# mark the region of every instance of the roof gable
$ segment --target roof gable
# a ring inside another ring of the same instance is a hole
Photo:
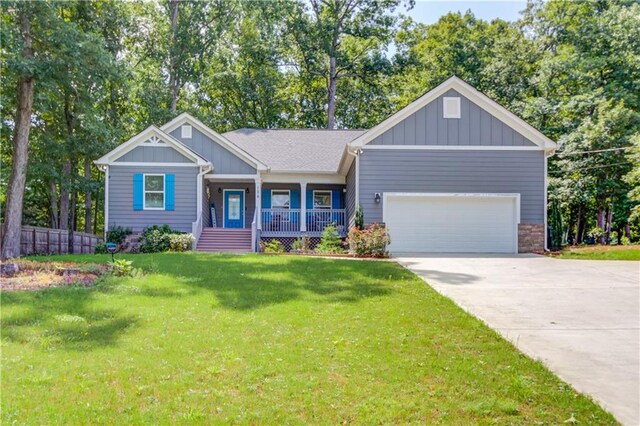
[[[96,165],[107,165],[111,164],[134,149],[139,146],[144,147],[153,147],[172,148],[185,157],[198,165],[209,165],[208,161],[156,126],[152,125],[106,154],[94,162]]]
[[[266,170],[267,166],[226,138],[222,135],[214,131],[199,120],[188,113],[183,113],[164,125],[160,128],[166,133],[170,133],[184,124],[188,124],[194,127],[213,141],[229,151],[246,163],[258,170]]]
[[[411,120],[413,116],[429,106],[434,101],[452,91],[462,96],[472,103],[504,124],[528,141],[546,151],[552,151],[556,149],[556,144],[549,138],[517,116],[459,78],[454,76],[450,78],[418,99],[377,125],[348,145],[354,148],[361,147],[370,143],[381,144],[380,137],[384,138],[386,133],[405,120]]]

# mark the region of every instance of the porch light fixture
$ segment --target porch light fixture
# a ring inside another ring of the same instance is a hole
[[[221,187],[220,188],[219,186],[217,191],[220,195],[222,192],[222,191]]]
[[[375,203],[378,204],[380,203],[381,199],[381,194],[379,193],[375,193],[374,198]]]
[[[249,193],[249,189],[247,186],[245,193],[248,195]]]

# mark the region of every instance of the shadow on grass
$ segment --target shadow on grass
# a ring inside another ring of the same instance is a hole
[[[89,303],[94,297],[96,289],[72,288],[58,288],[35,292],[14,292],[2,294],[2,304],[6,306],[15,306],[17,313],[3,315],[0,321],[3,338],[19,343],[29,343],[44,349],[62,349],[86,351],[116,344],[119,337],[137,324],[138,319],[130,314],[123,314],[120,310],[95,308],[90,307]]]

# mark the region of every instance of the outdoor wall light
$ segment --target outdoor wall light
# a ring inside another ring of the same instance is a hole
[[[217,191],[220,195],[222,192],[222,191],[221,187],[220,188],[219,186]]]
[[[381,194],[379,193],[375,193],[374,198],[375,203],[379,204],[381,201]]]
[[[246,191],[245,191],[247,195],[250,193],[249,188],[246,188]]]

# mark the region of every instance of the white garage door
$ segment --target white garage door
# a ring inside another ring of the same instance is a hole
[[[481,253],[517,253],[517,218],[519,214],[518,196],[513,194],[492,195],[482,194],[385,194],[383,218],[389,231],[391,242],[389,249],[391,253],[410,252],[458,252]]]

